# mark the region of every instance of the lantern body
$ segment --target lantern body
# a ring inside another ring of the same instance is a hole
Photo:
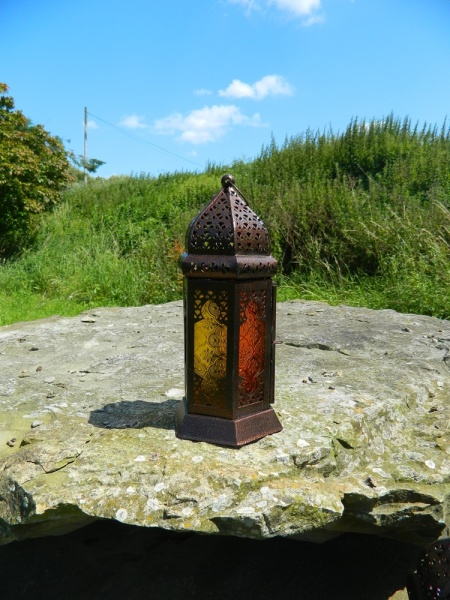
[[[249,208],[232,183],[231,176],[224,176],[224,188],[193,221],[188,229],[186,243],[188,251],[180,257],[180,266],[185,276],[184,289],[186,396],[176,416],[176,432],[178,437],[237,447],[282,429],[279,421],[270,405],[274,398],[275,289],[271,276],[276,270],[276,261],[269,255],[269,239],[264,224]]]

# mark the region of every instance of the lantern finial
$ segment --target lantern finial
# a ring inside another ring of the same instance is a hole
[[[228,187],[230,184],[233,185],[235,184],[235,178],[230,174],[225,174],[221,179],[222,186],[224,187]]]

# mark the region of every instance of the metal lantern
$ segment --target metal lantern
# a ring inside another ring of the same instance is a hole
[[[180,438],[238,447],[279,431],[283,428],[270,405],[274,399],[275,286],[271,278],[276,273],[277,262],[270,254],[269,234],[263,222],[250,208],[234,184],[234,177],[225,174],[222,178],[223,188],[193,220],[188,229],[186,239],[186,252],[181,255],[179,263],[184,276],[184,307],[186,394],[176,414],[176,435]]]

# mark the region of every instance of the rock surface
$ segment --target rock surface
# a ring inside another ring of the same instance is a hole
[[[278,304],[277,318],[276,398],[275,407],[284,431],[237,450],[176,439],[172,420],[184,388],[182,303],[134,308],[100,308],[73,318],[54,318],[0,328],[0,535],[3,542],[69,531],[101,517],[135,525],[190,532],[229,534],[249,538],[289,537],[318,543],[344,533],[374,534],[423,545],[444,534],[450,523],[450,323],[427,317],[298,301]]]

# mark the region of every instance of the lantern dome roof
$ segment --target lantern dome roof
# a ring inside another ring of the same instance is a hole
[[[198,213],[189,226],[186,237],[186,251],[180,258],[180,266],[184,274],[191,277],[250,278],[271,276],[276,272],[277,262],[270,254],[270,240],[268,231],[262,220],[253,212],[234,183],[234,178],[230,175],[224,175],[221,180],[223,187],[213,199]]]

